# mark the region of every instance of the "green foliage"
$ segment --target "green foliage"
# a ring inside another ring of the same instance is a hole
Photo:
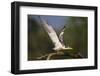
[[[85,57],[87,57],[87,33],[88,35],[87,31],[88,32],[87,28],[88,30],[87,23],[87,17],[71,17],[70,16],[69,21],[66,26],[66,29],[64,35],[64,39],[66,46],[69,46],[73,48],[75,50],[71,52],[74,53],[72,52],[76,53],[74,52],[79,52]]]

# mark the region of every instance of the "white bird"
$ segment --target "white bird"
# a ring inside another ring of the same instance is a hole
[[[63,41],[63,36],[65,28],[64,26],[64,28],[59,35],[59,38],[57,35],[55,31],[51,25],[47,24],[48,23],[44,20],[40,18],[42,22],[42,25],[45,30],[49,36],[54,45],[54,46],[53,50],[57,51],[62,50],[69,50],[73,48],[69,47],[66,48]]]

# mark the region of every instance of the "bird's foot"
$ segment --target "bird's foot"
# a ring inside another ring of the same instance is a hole
[[[64,47],[63,50],[72,50],[74,48],[72,48],[68,46],[69,47]]]

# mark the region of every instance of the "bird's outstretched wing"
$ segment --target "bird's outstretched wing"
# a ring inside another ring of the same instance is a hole
[[[40,17],[42,24],[42,25],[45,30],[49,36],[54,45],[55,45],[54,50],[59,49],[63,47],[60,41],[59,40],[59,39],[55,31],[51,25],[48,25],[46,21],[41,18]]]

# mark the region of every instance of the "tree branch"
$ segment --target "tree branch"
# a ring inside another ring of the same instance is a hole
[[[79,52],[76,54],[72,54],[68,52],[57,51],[57,52],[46,54],[36,58],[36,59],[40,59],[38,60],[45,58],[47,59],[45,60],[50,60],[53,56],[58,55],[65,55],[66,54],[72,57],[73,58],[83,58],[83,57]]]

